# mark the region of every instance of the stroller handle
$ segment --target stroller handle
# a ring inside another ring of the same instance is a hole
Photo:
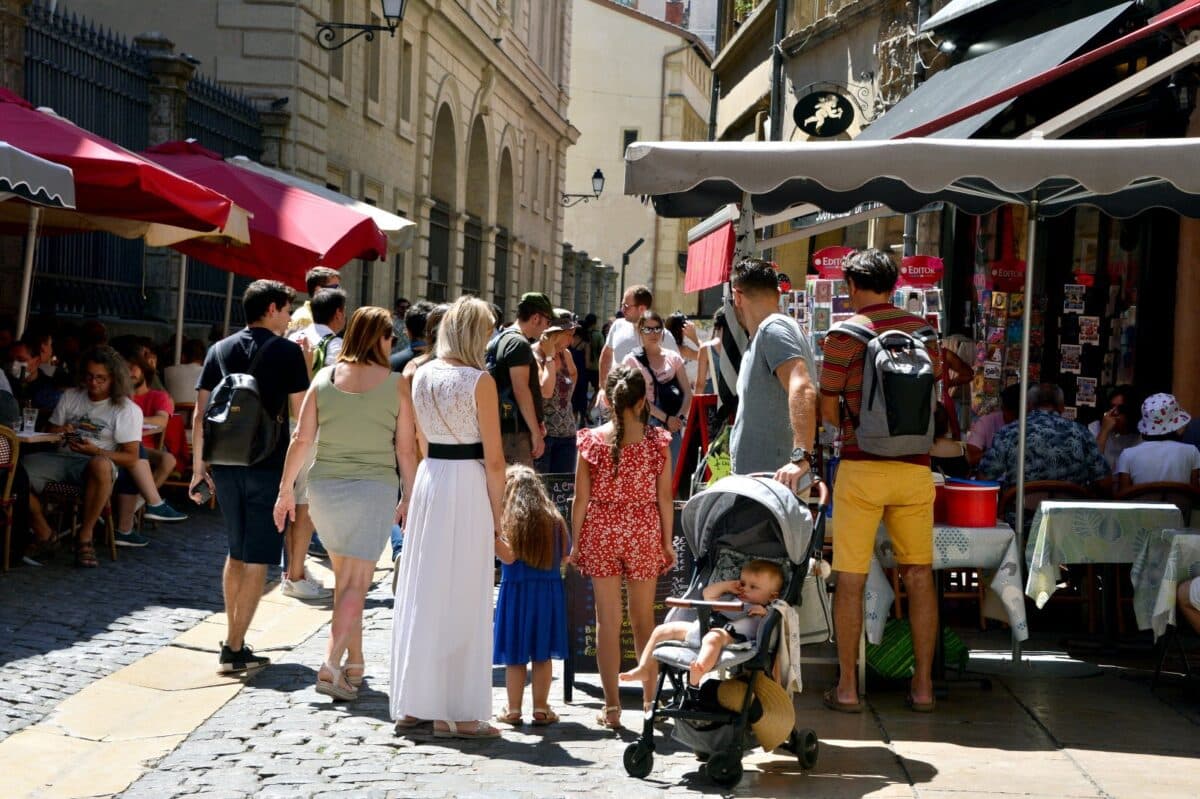
[[[818,502],[817,508],[822,512],[829,505],[829,489],[827,484],[813,473],[811,470],[803,476],[807,478],[807,482],[803,483],[795,493],[798,495],[806,490],[816,490]],[[774,473],[770,472],[753,472],[745,475],[754,478],[763,478],[774,479]]]
[[[671,607],[680,608],[707,608],[712,611],[722,612],[720,611],[735,612],[741,611],[745,608],[741,601],[720,601],[694,600],[675,597],[669,597],[665,599],[665,604]]]

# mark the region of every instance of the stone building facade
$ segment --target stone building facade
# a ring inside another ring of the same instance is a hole
[[[417,221],[419,228],[412,250],[385,262],[347,264],[342,282],[353,303],[390,305],[395,297],[449,299],[468,291],[501,303],[511,315],[520,292],[538,288],[563,301],[563,216],[557,199],[563,185],[567,149],[579,135],[568,119],[570,0],[412,0],[394,36],[382,31],[329,52],[318,45],[318,28],[321,21],[382,24],[382,6],[375,0],[300,0],[291,4],[264,0],[190,0],[186,3],[149,4],[132,0],[71,0],[72,9],[129,34],[159,31],[221,83],[242,91],[267,112],[263,161]]]
[[[684,29],[609,0],[576,0],[573,17],[571,121],[582,133],[567,157],[567,191],[574,193],[587,192],[593,172],[599,168],[607,178],[607,187],[600,198],[568,208],[565,219],[566,240],[592,259],[611,267],[621,281],[622,255],[640,238],[644,242],[630,255],[624,284],[647,283],[656,294],[655,307],[661,311],[697,312],[697,296],[682,293],[688,229],[695,221],[658,218],[650,205],[622,193],[625,147],[634,141],[706,141],[711,95],[711,54],[700,38]],[[612,314],[616,307],[597,309],[588,309]]]

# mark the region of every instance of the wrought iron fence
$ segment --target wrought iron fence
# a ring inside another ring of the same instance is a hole
[[[52,10],[41,1],[28,5],[25,44],[26,99],[36,106],[47,106],[76,124],[136,151],[148,146],[151,77],[146,58],[123,37],[63,10]],[[143,317],[144,296],[142,267],[144,247],[140,240],[124,240],[103,232],[43,238],[39,241],[35,266],[38,276],[32,299],[33,313],[59,313],[136,318]]]
[[[196,75],[187,83],[186,122],[186,135],[225,157],[244,155],[258,161],[262,152],[262,128],[258,111],[245,96],[226,89],[203,75]],[[224,322],[226,296],[228,288],[228,273],[206,263],[193,260],[189,266],[187,298],[185,304],[185,318],[190,321],[212,324]],[[231,327],[240,327],[245,320],[239,299],[253,278],[235,275],[232,288],[234,299],[231,305]]]
[[[426,295],[427,299],[433,302],[446,302],[448,294],[448,280],[451,248],[450,235],[450,216],[448,207],[438,203],[430,209],[430,221],[429,250]]]
[[[482,223],[478,218],[468,215],[464,227],[464,244],[462,290],[462,294],[480,295],[482,286],[483,238]]]

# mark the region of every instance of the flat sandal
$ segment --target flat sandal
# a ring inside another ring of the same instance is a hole
[[[94,545],[90,542],[77,544],[75,551],[75,566],[81,568],[97,568],[99,564],[97,559]]]

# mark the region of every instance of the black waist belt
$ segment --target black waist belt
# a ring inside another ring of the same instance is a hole
[[[480,442],[469,444],[450,444],[428,443],[428,458],[433,459],[456,460],[482,460],[484,456],[484,445]]]

